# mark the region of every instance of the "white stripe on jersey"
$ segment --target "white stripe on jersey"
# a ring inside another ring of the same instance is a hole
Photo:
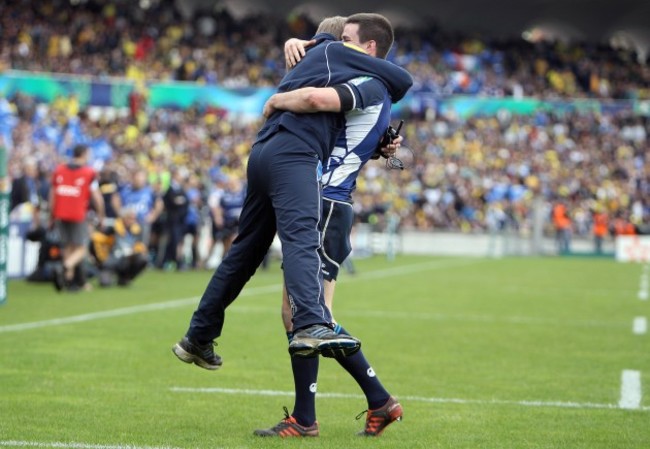
[[[384,105],[378,104],[366,108],[362,110],[353,110],[345,114],[346,122],[345,134],[346,138],[347,148],[336,146],[333,151],[328,162],[327,172],[324,177],[324,187],[331,186],[338,186],[345,182],[348,177],[359,170],[361,165],[361,157],[355,151],[368,135],[375,126],[378,120]]]
[[[340,160],[339,165],[327,172],[324,176],[324,180],[323,187],[332,186],[339,186],[347,179],[350,174],[354,173],[360,169],[361,163],[360,157],[353,152],[346,153],[346,149],[342,147],[336,147],[335,146],[329,160],[330,164],[334,158]]]

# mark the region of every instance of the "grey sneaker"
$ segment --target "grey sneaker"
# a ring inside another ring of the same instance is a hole
[[[286,407],[284,407],[285,413],[285,418],[276,425],[268,429],[260,429],[254,431],[254,435],[265,437],[279,437],[283,438],[290,437],[315,437],[319,436],[319,426],[317,421],[310,426],[306,427],[299,424],[298,423],[293,416],[290,416]]]
[[[196,342],[191,340],[187,337],[184,337],[172,347],[172,352],[182,361],[186,363],[193,363],[200,367],[210,370],[215,370],[221,367],[222,364],[222,360],[220,356],[214,353],[213,347],[213,343],[201,345]]]
[[[360,349],[361,343],[358,339],[349,335],[342,334],[338,334],[328,326],[320,324],[316,324],[304,329],[297,331],[294,335],[289,345],[289,352],[291,356],[306,357],[313,357],[319,354],[326,357],[348,356],[354,354]]]

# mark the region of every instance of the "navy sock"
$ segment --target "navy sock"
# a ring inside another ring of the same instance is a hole
[[[363,354],[361,349],[356,353],[347,357],[336,357],[337,362],[345,369],[349,372],[361,388],[365,395],[368,403],[368,408],[372,410],[382,407],[389,399],[390,395],[380,382],[375,373]],[[339,334],[350,335],[344,328],[337,324],[334,330]]]
[[[319,361],[319,357],[311,357],[307,358],[295,357],[291,357],[292,366],[295,388],[295,400],[294,409],[292,415],[300,425],[307,426],[311,426],[316,420],[315,402]]]

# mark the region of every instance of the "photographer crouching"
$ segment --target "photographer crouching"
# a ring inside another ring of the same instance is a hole
[[[147,267],[148,259],[147,250],[143,240],[142,228],[138,223],[135,208],[126,208],[121,211],[119,216],[112,225],[96,231],[91,235],[91,252],[95,259],[99,274],[99,286],[108,287],[113,285],[126,286]]]

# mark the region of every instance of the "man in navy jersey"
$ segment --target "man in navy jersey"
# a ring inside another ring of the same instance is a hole
[[[350,81],[361,93],[361,100],[355,108],[345,113],[345,129],[340,135],[324,169],[323,178],[323,205],[320,226],[323,238],[320,253],[324,278],[325,302],[331,312],[336,278],[341,264],[351,252],[350,235],[353,222],[352,196],[360,169],[374,156],[389,124],[390,116],[391,98],[384,84],[372,77],[359,77]],[[257,436],[314,436],[318,434],[318,425],[316,421],[315,401],[318,367],[318,357],[292,359],[296,397],[293,412],[273,428],[254,431]],[[336,360],[348,371],[361,387],[367,399],[368,411],[365,429],[360,434],[370,436],[380,435],[387,425],[402,418],[402,406],[385,389],[360,350],[354,354],[344,357],[335,353]],[[334,89],[306,87],[289,92],[277,94],[269,100],[264,111],[266,116],[276,109],[285,109],[297,113],[340,110],[340,101]],[[348,18],[341,36],[342,40],[356,45],[375,57],[386,57],[385,53],[378,53],[376,48],[371,45],[364,32],[373,25],[375,14],[356,14]],[[292,313],[285,289],[283,300],[282,317],[288,337],[292,339]],[[335,331],[343,335],[348,334],[340,324],[336,324]],[[295,61],[304,52],[289,50],[284,54],[295,54]],[[394,151],[401,141],[401,137],[387,150]],[[301,47],[308,41],[299,41]]]
[[[222,259],[227,254],[236,236],[239,222],[239,218],[245,199],[246,193],[245,186],[241,180],[234,175],[226,176],[225,186],[214,193],[211,199],[212,202],[211,207],[213,223],[213,236],[215,240],[221,240],[223,247]]]
[[[308,357],[319,353],[333,357],[334,353],[351,354],[359,350],[360,342],[352,336],[334,333],[331,315],[324,302],[319,253],[320,237],[318,226],[320,218],[322,164],[328,159],[343,125],[343,112],[353,109],[361,100],[359,88],[347,81],[360,76],[375,77],[385,84],[394,102],[400,100],[412,84],[412,78],[406,71],[386,61],[370,56],[359,49],[334,40],[332,34],[315,35],[316,45],[308,50],[302,63],[284,77],[278,90],[284,92],[306,86],[333,87],[341,103],[340,111],[300,114],[279,110],[271,114],[259,133],[250,156],[247,171],[247,195],[241,215],[238,237],[210,281],[193,316],[186,336],[172,348],[176,356],[184,362],[193,363],[209,370],[221,367],[221,358],[213,352],[213,340],[219,336],[223,327],[225,308],[235,299],[262,261],[277,231],[282,244],[285,280],[295,333],[288,350],[293,355]],[[372,44],[389,48],[392,43],[392,26],[385,20],[371,30]]]
[[[148,245],[151,230],[151,226],[158,218],[164,210],[164,207],[162,199],[147,182],[147,172],[143,169],[138,169],[133,175],[131,183],[124,186],[120,192],[121,202],[125,209],[131,209],[135,211],[138,224],[142,227],[142,238],[145,245]]]

